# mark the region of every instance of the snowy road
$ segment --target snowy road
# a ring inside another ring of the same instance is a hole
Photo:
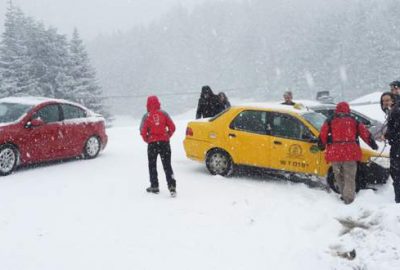
[[[335,194],[309,188],[303,184],[298,184],[238,177],[228,179],[209,175],[204,165],[186,159],[182,144],[186,121],[178,121],[176,136],[172,139],[173,162],[178,188],[178,198],[169,198],[163,172],[159,165],[161,194],[146,194],[145,189],[148,185],[146,146],[141,140],[136,122],[129,127],[116,127],[108,130],[109,144],[105,151],[95,160],[72,161],[61,164],[20,170],[10,176],[0,178],[0,269],[14,270],[25,269],[51,270],[74,269],[173,269],[192,270],[227,269],[356,269],[398,270],[400,263],[400,208],[393,204],[393,191],[390,184],[383,186],[377,193],[370,190],[359,192],[354,205],[344,206]],[[336,218],[347,218],[365,225],[341,236],[342,226]],[[336,256],[336,251],[357,249],[357,258],[351,261]]]

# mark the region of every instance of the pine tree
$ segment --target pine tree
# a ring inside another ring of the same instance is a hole
[[[57,33],[55,28],[46,29],[42,24],[36,22],[31,18],[26,16],[21,10],[10,3],[7,11],[5,23],[5,30],[0,49],[0,73],[1,77],[0,96],[22,95],[43,96],[59,98],[63,98],[65,93],[70,85],[70,78],[68,75],[69,57],[68,44],[66,37]]]
[[[37,78],[40,84],[40,86],[45,96],[57,98],[67,98],[67,93],[71,86],[72,77],[69,73],[70,65],[71,65],[67,38],[63,35],[58,34],[56,28],[45,29],[41,26],[37,31],[37,38],[35,41],[35,46],[33,46],[36,50],[33,54],[34,59],[37,66],[45,66],[45,72],[40,74]]]
[[[13,6],[11,2],[10,3],[6,14],[5,27],[5,31],[2,36],[2,41],[0,47],[0,96],[5,97],[5,96],[27,94],[35,94],[38,90],[38,86],[36,81],[32,79],[31,75],[32,59],[29,54],[28,43],[29,30],[32,26],[32,20],[24,16],[21,10]]]
[[[95,112],[100,113],[109,120],[110,116],[106,110],[102,102],[102,90],[96,80],[96,74],[94,68],[91,66],[89,58],[84,45],[76,28],[74,30],[70,45],[70,74],[73,79],[72,86],[66,94],[67,98],[83,104],[87,107]]]

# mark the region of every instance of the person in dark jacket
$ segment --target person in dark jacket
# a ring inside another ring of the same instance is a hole
[[[349,104],[345,102],[337,104],[333,118],[326,120],[321,129],[320,136],[320,142],[326,149],[325,159],[329,163],[331,163],[335,179],[338,184],[341,197],[346,204],[353,203],[355,196],[356,184],[357,162],[361,160],[362,154],[358,141],[358,135],[369,145],[374,149],[377,149],[378,147],[367,128],[361,123],[351,116]]]
[[[222,111],[226,109],[231,107],[231,105],[228,98],[224,92],[219,92],[221,93],[218,93],[219,102],[221,103],[221,107]]]
[[[390,90],[393,95],[394,93],[394,95],[396,99],[396,104],[399,104],[400,102],[400,81],[396,81],[398,80],[391,82],[390,85]]]
[[[381,109],[388,117],[389,113],[395,104],[396,102],[396,95],[391,92],[385,92],[381,95],[380,101]]]
[[[382,127],[377,134],[379,135],[379,140],[381,141],[385,141],[385,134],[387,130],[387,121],[388,123],[390,113],[394,106],[396,102],[396,98],[394,94],[390,92],[385,92],[381,95],[380,102],[381,108],[385,115],[386,120]]]
[[[176,196],[176,182],[171,164],[171,150],[169,141],[175,131],[175,127],[174,123],[170,117],[166,112],[161,110],[161,105],[157,97],[158,96],[149,96],[147,100],[147,112],[143,117],[140,128],[140,133],[143,139],[148,145],[148,162],[151,186],[145,190],[148,192],[155,193],[159,193],[159,188],[157,168],[157,158],[160,154],[169,190],[172,196]]]
[[[385,137],[388,141],[391,147],[390,152],[390,172],[393,182],[394,191],[395,195],[395,202],[400,204],[400,110],[398,102],[389,111],[389,113],[387,126],[387,130],[385,134]]]
[[[217,95],[214,94],[209,86],[203,86],[202,88],[201,95],[199,99],[196,115],[196,119],[212,117],[218,114],[220,111],[221,106]]]

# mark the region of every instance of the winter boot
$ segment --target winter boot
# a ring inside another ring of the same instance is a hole
[[[172,197],[176,197],[176,187],[172,186],[168,188],[170,189],[169,190]]]
[[[146,190],[147,192],[152,193],[158,194],[159,192],[159,188],[157,187],[148,187]]]

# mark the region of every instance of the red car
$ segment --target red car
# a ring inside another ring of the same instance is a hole
[[[0,175],[8,175],[18,166],[46,161],[59,160],[82,156],[88,159],[95,158],[99,153],[107,145],[107,136],[105,130],[105,121],[103,117],[78,104],[63,100],[35,97],[11,97],[0,99]]]

